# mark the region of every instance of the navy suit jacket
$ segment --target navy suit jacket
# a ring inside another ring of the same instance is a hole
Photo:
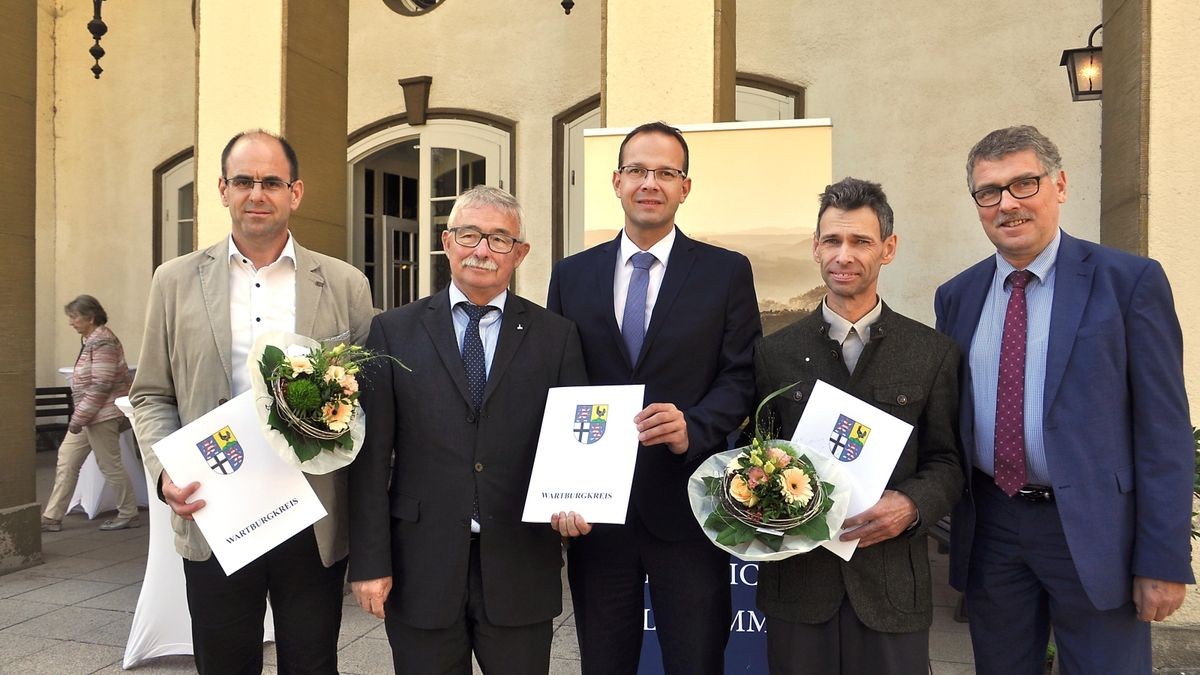
[[[1182,337],[1166,275],[1158,262],[1071,237],[1063,231],[1057,261],[1045,379],[1043,425],[1049,471],[1065,536],[1078,574],[1090,601],[1100,610],[1115,608],[1130,600],[1132,576],[1193,583],[1190,561],[1190,525],[1194,455],[1182,366]],[[992,255],[944,284],[936,293],[937,328],[955,339],[963,351],[961,430],[968,479],[974,456],[974,411],[968,354],[996,266]],[[956,588],[965,588],[975,523],[975,505],[969,490],[955,510],[952,532],[951,581]]]
[[[690,510],[686,489],[687,479],[699,463],[716,452],[727,449],[730,436],[750,413],[755,389],[753,345],[762,332],[750,264],[744,255],[689,239],[678,229],[639,358],[631,364],[614,313],[613,285],[620,237],[562,260],[554,267],[546,307],[577,323],[590,385],[646,384],[645,403],[671,402],[685,413],[690,448],[684,456],[673,455],[665,445],[640,447],[634,474],[630,507],[655,537],[669,541],[705,537]]]

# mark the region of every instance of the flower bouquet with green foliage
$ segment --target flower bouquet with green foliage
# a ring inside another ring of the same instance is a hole
[[[779,560],[814,548],[837,532],[848,508],[849,489],[836,460],[803,445],[770,437],[768,428],[759,422],[764,404],[795,385],[790,385],[768,395],[759,405],[755,413],[755,432],[750,445],[714,455],[693,474],[689,490],[695,515],[715,545],[746,560]]]
[[[256,400],[264,404],[256,407],[268,439],[281,457],[306,473],[324,474],[347,465],[355,458],[363,443],[364,416],[358,400],[360,394],[358,378],[365,364],[375,359],[391,357],[374,353],[362,347],[338,341],[329,347],[307,337],[286,333],[272,332],[262,335],[252,348],[249,360],[252,387]]]

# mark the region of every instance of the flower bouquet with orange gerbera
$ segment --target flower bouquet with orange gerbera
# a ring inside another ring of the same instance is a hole
[[[364,417],[359,402],[359,378],[362,368],[370,361],[381,358],[396,359],[341,341],[345,336],[339,336],[326,341],[334,345],[329,347],[304,336],[279,332],[270,332],[261,336],[252,348],[248,362],[252,390],[260,404],[256,406],[267,440],[284,460],[309,474],[324,474],[350,464],[361,448],[364,436]]]
[[[746,560],[777,560],[815,548],[838,530],[848,507],[849,488],[836,461],[803,445],[769,437],[766,429],[758,424],[760,414],[767,401],[794,386],[790,385],[767,396],[759,405],[755,415],[755,433],[750,445],[713,456],[694,472],[689,488],[694,513],[715,545]]]

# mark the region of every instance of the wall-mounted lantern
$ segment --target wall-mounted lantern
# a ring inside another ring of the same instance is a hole
[[[1063,51],[1060,65],[1066,67],[1070,84],[1073,101],[1101,100],[1102,96],[1103,80],[1102,47],[1093,45],[1094,36],[1102,29],[1102,24],[1096,26],[1089,35],[1087,48],[1071,49]]]

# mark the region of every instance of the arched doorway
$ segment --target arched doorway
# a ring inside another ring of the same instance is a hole
[[[510,190],[510,132],[492,126],[460,119],[432,119],[422,126],[397,124],[362,137],[348,148],[348,178],[350,186],[350,247],[352,263],[363,270],[371,284],[375,305],[388,310],[445,288],[450,282],[449,265],[439,238],[447,226],[449,214],[459,193],[482,183]]]

